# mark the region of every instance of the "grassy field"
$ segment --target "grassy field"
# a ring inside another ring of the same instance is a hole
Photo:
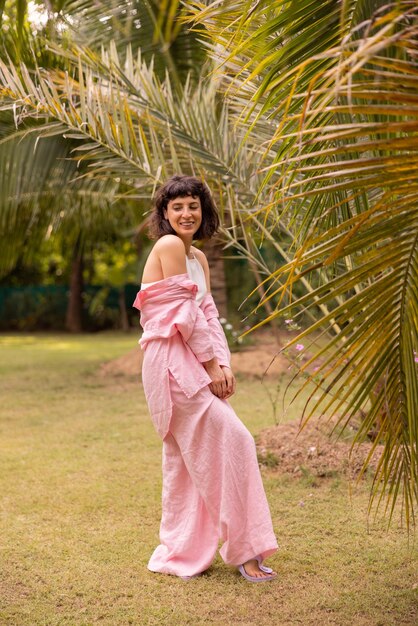
[[[417,561],[414,543],[396,523],[387,532],[383,521],[368,525],[366,513],[369,486],[364,483],[352,493],[347,483],[340,475],[313,486],[308,477],[301,479],[262,470],[281,550],[270,560],[280,574],[276,582],[252,586],[218,558],[206,575],[187,583],[175,578],[147,572],[146,562],[158,541],[161,483],[160,442],[152,427],[139,381],[124,377],[104,378],[99,375],[99,364],[131,349],[138,337],[107,333],[90,336],[42,335],[0,335],[1,358],[0,481],[1,512],[0,623],[15,626],[64,625],[232,625],[398,626],[417,624]],[[241,380],[233,405],[253,434],[273,424],[271,404],[259,383]]]

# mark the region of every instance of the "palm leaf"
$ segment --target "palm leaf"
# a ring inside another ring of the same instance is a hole
[[[361,18],[365,7],[372,5],[374,9],[387,3],[378,1],[352,0],[340,3],[329,0],[320,3],[315,0],[301,0],[289,2],[285,0],[270,0],[259,2],[227,0],[223,2],[186,2],[189,18],[195,26],[208,41],[208,48],[218,65],[219,72],[228,85],[228,94],[240,99],[245,92],[245,107],[247,114],[254,110],[268,111],[275,115],[277,106],[293,92],[293,83],[290,76],[297,69],[299,79],[307,89],[310,79],[334,63],[334,58],[319,54],[339,44],[342,38],[352,31],[357,19]],[[312,57],[316,59],[313,64]]]
[[[219,103],[216,86],[211,80],[203,79],[195,86],[188,82],[181,89],[172,87],[168,76],[162,84],[151,67],[143,61],[139,53],[136,60],[129,51],[121,62],[116,47],[112,46],[99,57],[89,50],[62,51],[69,68],[69,72],[37,70],[31,74],[24,65],[20,69],[0,62],[3,108],[14,110],[17,123],[35,117],[46,122],[31,130],[38,136],[63,135],[72,141],[74,158],[83,167],[78,176],[84,178],[123,181],[127,194],[134,198],[148,197],[161,179],[180,170],[203,175],[220,195],[226,190],[229,203],[225,209],[227,213],[244,212],[257,201],[259,206],[267,205],[272,199],[258,195],[263,174],[258,171],[257,164],[265,149],[259,146],[259,138],[244,137],[244,132],[237,129],[227,103]],[[284,256],[289,237],[284,224],[279,220],[276,227],[287,236],[280,248]],[[239,238],[247,226],[239,219],[235,233]],[[256,263],[262,271],[266,271],[265,259],[258,253]],[[268,123],[257,126],[263,136],[267,136]],[[246,146],[239,153],[238,146]],[[257,228],[263,233],[263,224]]]
[[[119,55],[123,55],[130,46],[136,55],[139,49],[143,57],[149,63],[154,59],[154,70],[162,80],[167,69],[169,69],[172,81],[183,82],[191,72],[194,80],[198,80],[203,63],[206,59],[206,55],[195,34],[181,24],[180,20],[183,10],[178,0],[149,1],[135,0],[119,0],[88,2],[84,0],[70,0],[65,3],[61,16],[70,32],[72,41],[79,46],[87,47],[99,53],[105,41],[115,40]]]

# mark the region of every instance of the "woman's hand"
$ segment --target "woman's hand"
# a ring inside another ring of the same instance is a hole
[[[218,397],[222,399],[226,399],[230,397],[235,393],[236,385],[236,381],[231,369],[225,366],[219,366],[217,359],[213,357],[213,359],[204,363],[203,364],[212,381],[209,385],[211,392]]]
[[[226,383],[226,395],[223,396],[223,399],[226,399],[230,397],[235,393],[236,387],[236,380],[234,374],[230,368],[225,366],[221,366],[224,376]]]
[[[212,359],[204,363],[203,364],[208,374],[212,381],[209,385],[209,388],[213,394],[220,398],[224,398],[227,392],[227,385],[225,377],[223,370],[219,365],[216,356]]]

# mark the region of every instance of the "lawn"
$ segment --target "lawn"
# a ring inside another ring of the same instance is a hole
[[[295,478],[263,467],[263,476],[281,549],[270,561],[280,574],[275,582],[252,586],[218,558],[206,575],[189,582],[151,573],[146,568],[147,560],[158,541],[161,483],[161,443],[152,429],[139,379],[99,375],[100,363],[129,351],[138,339],[134,334],[103,333],[87,336],[48,335],[0,335],[1,358],[0,477],[1,514],[0,624],[17,626],[102,624],[107,625],[269,625],[399,626],[417,624],[417,552],[413,541],[396,520],[388,531],[383,521],[367,520],[368,482],[354,488],[341,476],[312,482],[309,477]],[[259,382],[241,379],[233,406],[254,434],[274,424],[271,403]],[[297,406],[285,419],[296,419]]]

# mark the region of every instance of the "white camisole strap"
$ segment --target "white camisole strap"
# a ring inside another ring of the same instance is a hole
[[[197,284],[198,288],[196,295],[196,299],[199,304],[203,299],[207,292],[206,279],[203,267],[194,255],[192,259],[186,258],[186,264],[187,272],[190,278],[193,282]]]

